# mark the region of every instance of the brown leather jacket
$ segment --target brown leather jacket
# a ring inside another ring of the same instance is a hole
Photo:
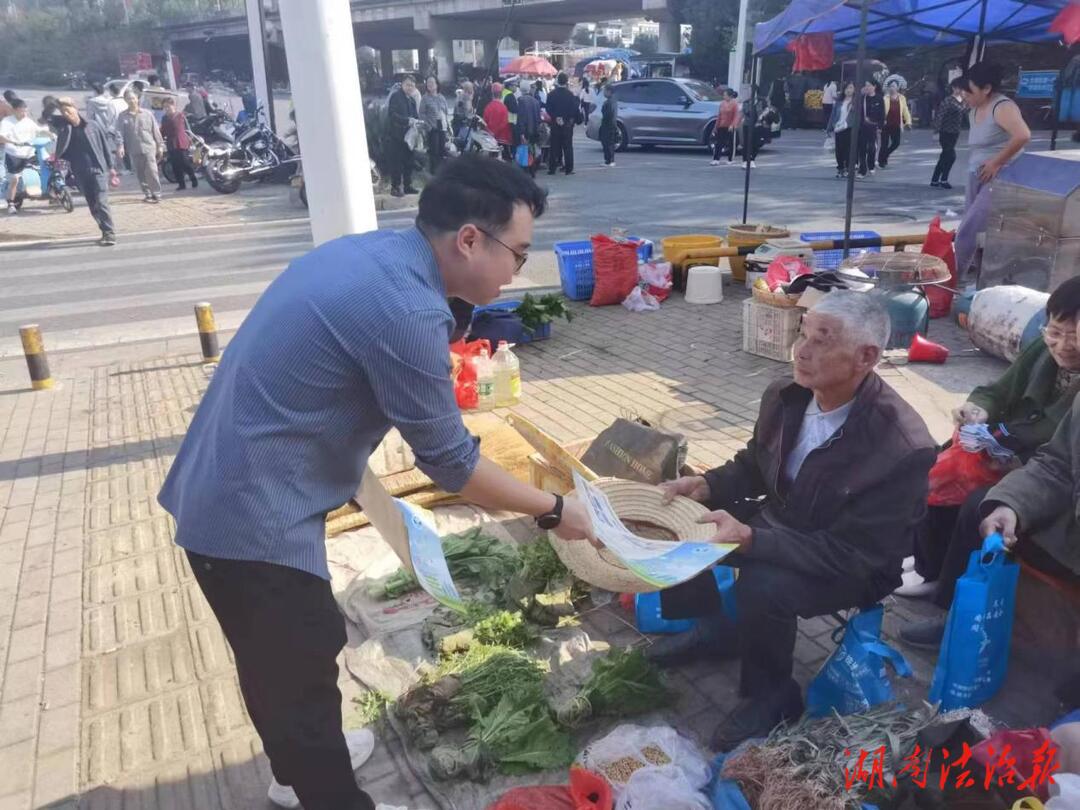
[[[911,553],[916,528],[925,514],[929,471],[936,458],[936,446],[921,416],[874,372],[859,386],[849,418],[827,443],[809,453],[793,483],[785,482],[782,465],[795,444],[811,391],[786,378],[773,383],[763,395],[752,439],[730,462],[705,474],[713,496],[708,504],[711,509],[733,509],[746,516],[746,501],[760,498],[757,514],[749,521],[754,530],[748,558],[770,562],[825,580],[836,577],[858,577],[868,584],[868,600],[878,600],[899,585],[903,558]]]

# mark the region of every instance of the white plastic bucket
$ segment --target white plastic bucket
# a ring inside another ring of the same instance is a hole
[[[967,318],[967,326],[972,343],[983,351],[1012,362],[1031,341],[1038,337],[1040,328],[1046,323],[1045,309],[1049,294],[1016,285],[1004,285],[979,290],[974,297]]]
[[[690,267],[687,273],[685,300],[692,304],[714,304],[723,301],[722,280],[723,276],[721,270],[716,266],[703,265]]]

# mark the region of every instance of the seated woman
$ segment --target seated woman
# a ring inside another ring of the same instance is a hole
[[[999,442],[1016,453],[1018,464],[1027,464],[1039,447],[1050,440],[1080,389],[1080,349],[1077,344],[1077,323],[1080,312],[1080,277],[1074,277],[1059,285],[1047,302],[1048,323],[1041,337],[1026,348],[997,382],[975,389],[964,404],[952,412],[957,425],[980,423],[1004,426]],[[951,606],[956,580],[965,572],[970,552],[980,547],[979,507],[989,488],[979,488],[972,492],[961,507],[929,506],[928,516],[916,540],[915,570],[926,581],[919,585],[906,585],[894,592],[900,596],[932,596],[935,604],[946,610]],[[915,647],[935,648],[941,644],[945,625],[944,618],[902,628],[900,638]]]

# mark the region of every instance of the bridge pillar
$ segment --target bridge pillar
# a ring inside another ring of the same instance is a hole
[[[385,81],[389,81],[393,76],[394,72],[393,55],[393,49],[389,47],[382,47],[379,49],[380,57],[380,66],[382,77]]]
[[[496,37],[483,38],[483,65],[488,69],[498,71],[498,51],[499,39]]]
[[[454,79],[454,59],[453,38],[447,35],[440,34],[434,41],[434,56],[436,60],[437,78],[444,93],[452,92]]]
[[[430,75],[431,61],[431,51],[429,46],[424,45],[417,49],[418,59],[418,70],[421,86],[428,75]]]
[[[680,25],[677,21],[666,22],[662,20],[659,24],[659,36],[658,47],[659,51],[668,53],[672,52],[679,53],[682,49]]]

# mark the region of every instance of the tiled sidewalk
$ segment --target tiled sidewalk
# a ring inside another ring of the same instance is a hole
[[[269,771],[240,699],[228,648],[172,541],[170,520],[153,500],[209,377],[196,357],[187,355],[72,371],[53,392],[0,390],[0,767],[0,810],[60,806],[99,808],[264,808]],[[689,437],[692,463],[712,467],[746,443],[762,390],[789,367],[740,352],[741,302],[737,295],[720,306],[699,308],[670,301],[659,314],[633,315],[617,307],[595,310],[575,306],[575,322],[557,325],[553,340],[520,349],[526,393],[519,411],[564,441],[592,436],[618,416],[632,412]],[[706,737],[736,696],[735,664],[691,666],[673,676],[681,695],[679,724]],[[964,375],[982,379],[1002,366],[984,361],[961,365],[943,384],[918,376],[910,369],[881,372],[921,409],[940,435],[948,410],[970,386]],[[415,808],[434,807],[415,778],[404,770],[393,740],[381,739],[376,755],[360,773],[379,799]],[[832,648],[829,621],[803,622],[798,643],[798,676],[805,682]],[[589,629],[600,636],[624,637],[629,628],[609,610],[590,615]],[[1039,687],[1034,681],[1009,694],[1018,711],[1038,710]],[[911,655],[918,676],[909,693],[924,694],[932,661]],[[886,620],[890,629],[921,609],[897,603]],[[357,688],[342,669],[346,703]]]

